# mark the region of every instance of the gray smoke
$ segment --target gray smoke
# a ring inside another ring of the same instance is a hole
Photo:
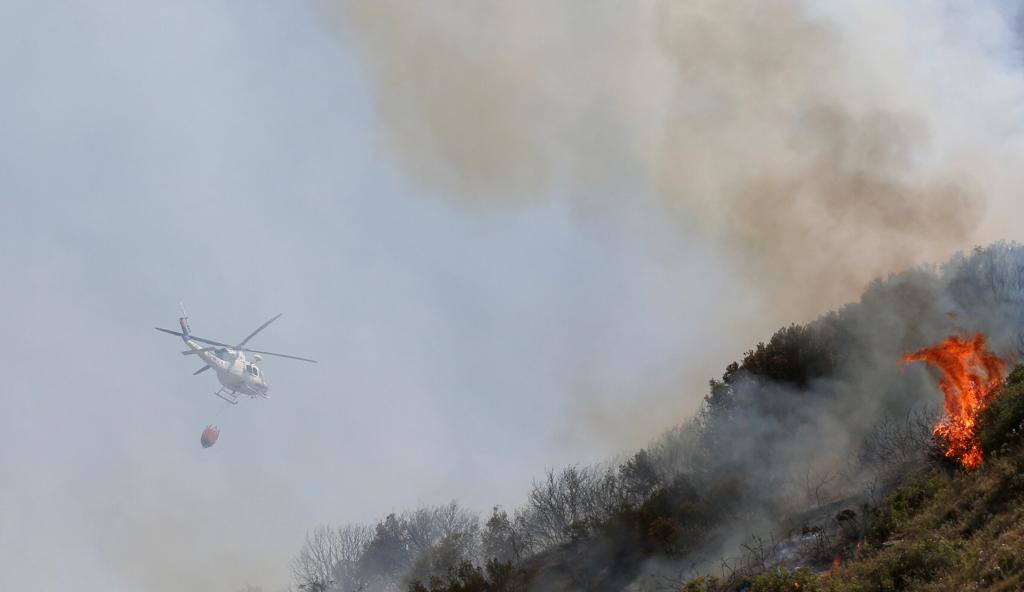
[[[960,254],[939,267],[920,267],[871,283],[861,300],[809,323],[801,339],[803,356],[824,355],[828,371],[800,385],[741,372],[713,392],[725,400],[709,404],[701,421],[706,438],[698,445],[670,434],[651,449],[666,475],[696,475],[706,488],[724,477],[738,481],[744,501],[735,521],[723,523],[718,543],[671,565],[664,561],[648,567],[648,573],[671,573],[688,564],[712,569],[724,555],[736,555],[751,536],[778,536],[794,526],[791,518],[828,504],[843,503],[854,509],[873,490],[876,496],[893,477],[903,477],[923,466],[931,424],[929,409],[941,409],[941,395],[929,370],[920,365],[906,367],[899,362],[901,354],[939,341],[950,335],[982,332],[989,337],[991,349],[1011,364],[1020,358],[1024,321],[1024,246],[998,243],[967,255]],[[898,430],[904,421],[907,429],[918,429],[922,434],[902,434],[903,442],[879,442],[879,430]],[[696,460],[686,450],[704,454]]]
[[[586,207],[600,201],[610,185],[620,193],[658,196],[679,219],[680,231],[700,234],[731,255],[765,302],[765,311],[776,323],[807,319],[853,298],[868,279],[925,261],[936,261],[990,234],[985,205],[1012,175],[994,169],[1008,150],[1005,129],[993,128],[996,120],[1019,125],[1019,114],[1007,101],[1020,94],[1020,82],[1007,80],[985,46],[968,44],[974,34],[1012,40],[1012,19],[997,20],[991,7],[978,8],[975,19],[948,13],[952,7],[866,3],[830,10],[811,2],[700,1],[471,3],[448,0],[415,7],[398,1],[323,1],[318,4],[359,50],[376,91],[381,142],[418,184],[476,207],[500,206],[553,194],[571,194]],[[983,77],[987,84],[959,102],[945,91],[951,78],[969,84]],[[930,43],[931,58],[948,60],[940,68],[917,55],[920,43]],[[915,30],[929,27],[948,37],[943,42]]]

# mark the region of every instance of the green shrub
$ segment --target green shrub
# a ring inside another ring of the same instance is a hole
[[[874,510],[868,528],[868,540],[873,544],[878,545],[884,542],[897,530],[910,519],[925,502],[935,494],[942,484],[942,477],[935,473],[930,473],[914,479],[898,488],[886,498],[886,502],[881,507]]]
[[[896,592],[913,589],[916,585],[936,581],[945,574],[956,569],[961,563],[959,548],[950,541],[938,536],[932,536],[903,546],[876,563],[866,579],[874,583],[873,589],[891,592]]]
[[[717,592],[721,587],[721,582],[717,577],[711,576],[699,576],[690,580],[683,585],[681,592]]]
[[[1008,378],[1001,394],[992,401],[979,415],[979,437],[982,448],[986,456],[1000,452],[1003,447],[1019,440],[1024,431],[1024,365],[1018,365]]]
[[[761,574],[754,579],[750,588],[751,592],[792,592],[798,590],[802,592],[823,592],[821,579],[809,570],[805,568],[800,568],[791,571],[784,568],[779,568]]]

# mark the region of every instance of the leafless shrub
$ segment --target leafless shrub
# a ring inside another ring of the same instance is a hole
[[[804,546],[805,556],[817,561],[829,561],[833,555],[836,543],[835,538],[832,533],[828,530],[819,527],[808,530],[808,536],[805,540]]]
[[[526,536],[530,544],[543,547],[561,544],[584,535],[595,522],[604,519],[624,501],[624,493],[613,469],[596,467],[582,468],[571,466],[558,471],[549,470],[543,480],[533,482],[523,516]]]
[[[764,537],[756,535],[751,535],[749,542],[741,544],[744,553],[741,557],[740,565],[742,570],[747,573],[758,573],[763,571],[774,565],[777,560],[779,548],[779,543],[772,534],[766,541]]]
[[[521,511],[512,518],[499,506],[495,506],[490,517],[486,523],[481,535],[481,546],[482,556],[487,559],[493,559],[503,563],[509,562],[516,563],[520,562],[530,551],[526,538],[525,519]]]
[[[476,515],[459,506],[454,500],[445,505],[434,507],[423,507],[403,516],[403,521],[407,532],[410,549],[414,554],[422,553],[442,540],[461,540],[459,551],[467,557],[475,554],[475,536],[479,530],[479,520]]]
[[[838,459],[832,459],[831,462],[817,463],[805,462],[801,464],[793,464],[784,478],[780,479],[782,487],[785,487],[786,495],[779,496],[788,501],[788,507],[801,510],[813,507],[818,507],[838,501],[847,494],[850,477],[848,473],[840,469],[844,464]]]
[[[917,462],[926,457],[932,445],[932,435],[933,427],[940,417],[938,410],[930,407],[907,412],[903,417],[884,416],[873,428],[863,442],[857,458],[865,467],[882,471],[912,462]]]
[[[299,589],[311,592],[325,592],[329,590],[337,590],[345,592],[362,590],[365,586],[359,575],[358,565],[371,536],[371,530],[363,526],[346,526],[334,529],[321,525],[307,534],[305,543],[291,563],[291,571]]]
[[[419,581],[427,581],[434,576],[440,576],[465,561],[472,561],[478,559],[480,544],[479,518],[453,501],[443,506],[421,508],[403,517],[412,564],[402,579],[407,583]]]
[[[722,557],[719,562],[719,569],[722,581],[737,583],[781,563],[781,543],[771,534],[767,539],[761,535],[751,534],[747,542],[740,544],[741,555]]]

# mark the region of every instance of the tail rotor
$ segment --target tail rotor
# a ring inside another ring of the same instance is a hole
[[[190,337],[190,327],[188,322],[189,318],[184,306],[183,303],[179,302],[179,306],[181,314],[179,318],[179,322],[182,332],[182,336],[183,340],[187,341]]]

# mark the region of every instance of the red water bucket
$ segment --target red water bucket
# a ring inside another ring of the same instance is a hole
[[[219,429],[213,425],[208,425],[203,431],[201,437],[201,443],[204,448],[208,448],[214,445],[219,435]]]

